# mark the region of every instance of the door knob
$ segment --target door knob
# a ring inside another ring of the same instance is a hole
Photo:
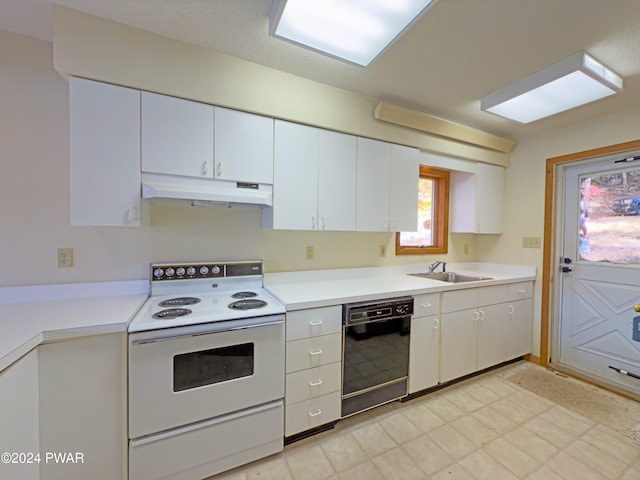
[[[636,312],[640,313],[640,304],[636,304],[634,307],[635,312]]]

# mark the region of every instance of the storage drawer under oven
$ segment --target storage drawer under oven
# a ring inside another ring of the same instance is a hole
[[[197,325],[129,334],[129,438],[135,438],[201,421],[279,399],[284,397],[284,348],[285,328],[283,315]]]

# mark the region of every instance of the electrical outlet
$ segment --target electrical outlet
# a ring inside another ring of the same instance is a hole
[[[66,268],[73,267],[74,261],[73,248],[57,248],[57,264],[58,268]]]
[[[305,249],[305,259],[308,260],[314,260],[315,253],[314,251],[314,247],[312,246],[307,246]]]
[[[523,237],[522,240],[522,247],[525,248],[541,248],[541,238],[539,237]]]
[[[386,245],[380,245],[379,248],[379,256],[382,257],[386,257]]]

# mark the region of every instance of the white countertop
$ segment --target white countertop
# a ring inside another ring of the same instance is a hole
[[[447,264],[447,271],[492,278],[487,280],[456,284],[406,275],[410,273],[427,272],[426,264],[422,264],[397,266],[271,273],[265,275],[264,281],[265,287],[283,303],[288,311],[401,296],[470,288],[491,285],[536,280],[536,267],[478,263]]]
[[[148,297],[148,281],[130,281],[128,282],[115,282],[0,288],[0,372],[41,343],[99,334],[125,332],[130,321]]]

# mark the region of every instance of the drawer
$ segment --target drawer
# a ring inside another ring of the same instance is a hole
[[[477,308],[478,304],[478,288],[472,288],[468,289],[465,289],[442,292],[442,313],[446,313],[451,312]]]
[[[289,436],[339,419],[341,414],[341,392],[335,392],[323,396],[286,406],[285,411],[285,436]]]
[[[286,340],[289,341],[305,338],[332,334],[341,332],[342,320],[342,306],[327,307],[296,311],[286,313]]]
[[[478,305],[481,306],[498,304],[507,302],[507,285],[494,285],[492,286],[483,287],[478,289]]]
[[[337,362],[326,365],[299,371],[286,375],[285,404],[287,405],[307,400],[341,390],[341,383],[342,366],[341,362]]]
[[[414,295],[414,317],[419,317],[432,315],[436,315],[440,313],[440,293],[434,293],[430,294]]]
[[[342,354],[342,333],[309,338],[286,342],[286,373],[289,373],[341,361]]]
[[[529,281],[530,282],[520,282],[507,285],[508,291],[508,301],[514,301],[531,298],[533,297],[533,282]]]

